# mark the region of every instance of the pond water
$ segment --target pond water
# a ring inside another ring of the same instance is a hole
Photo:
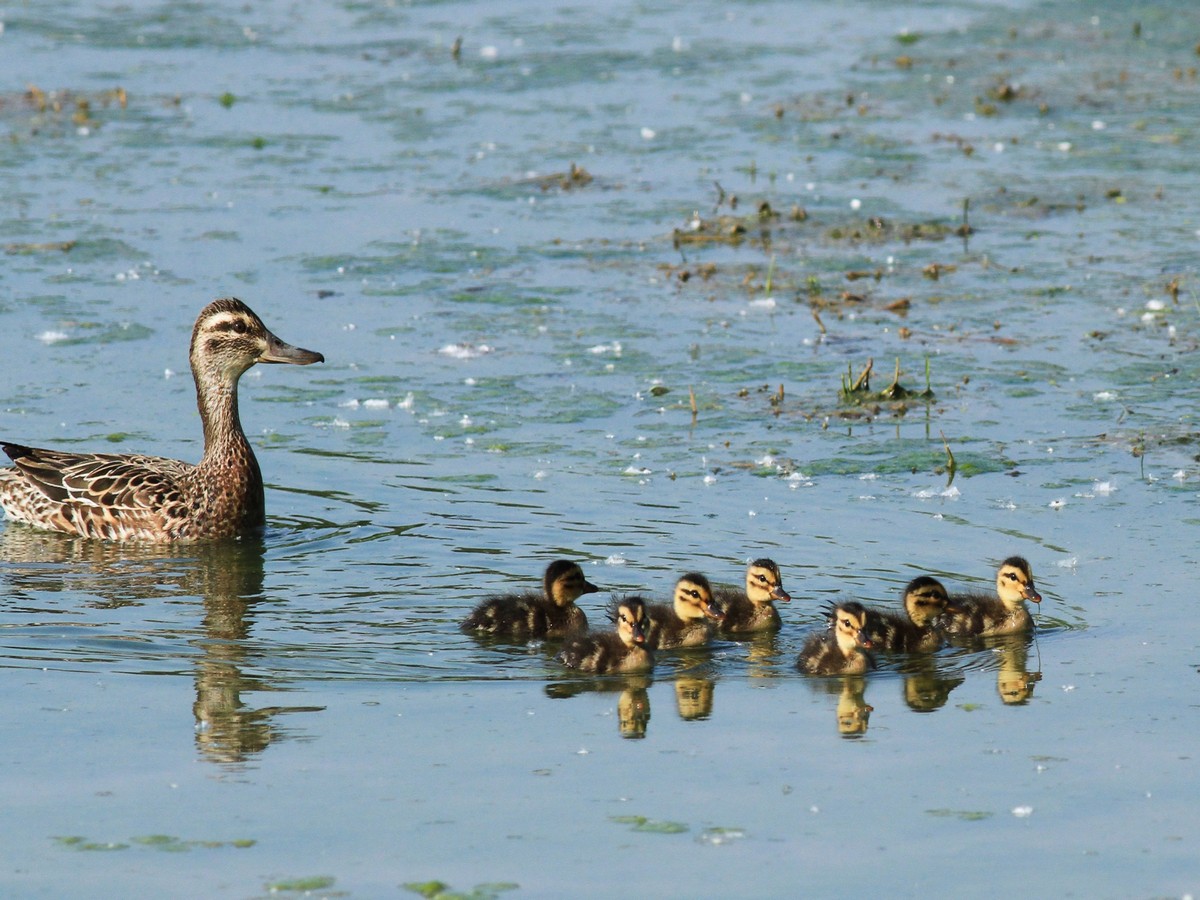
[[[7,697],[0,783],[6,805],[0,891],[5,897],[233,896],[705,896],[886,895],[1190,896],[1200,889],[1194,600],[1199,216],[1193,197],[1200,68],[1189,3],[958,2],[486,3],[47,2],[7,4],[0,33],[0,243],[0,436],[21,444],[198,458],[202,449],[185,349],[196,312],[216,295],[244,298],[283,339],[325,353],[324,367],[253,369],[241,383],[242,415],[266,477],[269,528],[261,542],[162,548],[104,545],[0,525],[0,673]],[[572,678],[546,645],[476,642],[456,626],[483,595],[536,586],[549,559],[576,558],[603,592],[580,602],[596,625],[609,590],[665,594],[684,570],[737,584],[749,558],[775,557],[793,598],[778,637],[663,655],[651,679]],[[846,596],[893,607],[905,582],[928,571],[957,589],[987,587],[1001,559],[1027,556],[1043,597],[1035,637],[884,663],[865,680],[805,679],[792,666],[827,601]],[[869,390],[843,394],[870,363]],[[882,396],[897,374],[906,399]]]

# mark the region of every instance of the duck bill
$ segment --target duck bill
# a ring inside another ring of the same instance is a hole
[[[1042,599],[1040,594],[1030,585],[1024,588],[1023,593],[1024,599],[1035,603],[1040,603]]]
[[[860,646],[865,649],[872,649],[874,644],[865,630],[859,630],[856,635],[856,639],[859,645]]]
[[[704,608],[705,615],[719,622],[725,620],[725,612],[716,601],[710,600]]]
[[[267,348],[257,361],[261,363],[271,363],[305,365],[326,361],[321,353],[293,346],[283,341],[268,331],[267,336]]]
[[[632,639],[635,644],[644,644],[646,641],[646,637],[645,630],[640,623],[634,623],[632,627]]]
[[[580,591],[581,594],[585,594],[599,592],[600,588],[590,582],[585,580],[582,585]]]
[[[773,600],[783,602],[791,602],[791,596],[780,586],[776,586],[771,590],[770,595]]]

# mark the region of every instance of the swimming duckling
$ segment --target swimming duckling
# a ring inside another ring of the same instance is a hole
[[[703,646],[709,642],[717,624],[723,617],[723,612],[713,599],[711,585],[705,577],[697,573],[690,573],[681,577],[675,585],[672,604],[656,603],[647,605],[647,613],[650,623],[647,633],[647,646],[653,649],[667,649]]]
[[[996,580],[996,595],[972,593],[951,596],[950,601],[954,609],[947,617],[946,633],[958,637],[977,637],[1014,634],[1032,630],[1034,626],[1033,618],[1025,604],[1025,600],[1040,603],[1041,597],[1035,588],[1030,565],[1024,558],[1014,556],[1005,560],[999,568]]]
[[[864,630],[867,623],[867,611],[859,602],[847,601],[836,604],[830,611],[831,627],[812,634],[801,649],[796,668],[807,674],[822,675],[862,674],[874,668],[874,660],[866,650],[872,645]]]
[[[936,650],[942,643],[941,625],[943,617],[951,607],[947,591],[940,582],[930,576],[920,576],[909,583],[903,592],[904,616],[894,612],[868,609],[866,631],[873,647],[892,652],[915,652]]]
[[[616,632],[591,632],[570,637],[556,658],[567,667],[599,674],[647,672],[654,666],[654,654],[646,645],[646,631],[649,623],[646,614],[646,605],[640,597],[631,596],[614,601],[613,616],[616,626]]]
[[[233,537],[260,531],[265,523],[262,475],[238,416],[237,388],[240,377],[257,362],[307,365],[325,360],[321,354],[284,343],[240,300],[225,297],[208,304],[198,315],[191,338],[190,359],[204,435],[204,454],[198,465],[152,456],[46,450],[5,442],[2,448],[16,466],[0,469],[0,503],[9,518],[43,528],[86,537],[157,542]]]
[[[779,630],[782,624],[780,615],[773,601],[790,602],[791,597],[782,587],[780,569],[772,559],[762,558],[750,563],[746,572],[745,590],[718,588],[714,596],[724,611],[725,617],[720,626],[721,631],[732,634]]]
[[[479,604],[460,626],[463,631],[488,633],[518,638],[537,637],[560,637],[587,630],[587,616],[575,603],[578,597],[599,589],[588,581],[579,565],[571,561],[559,559],[552,562],[545,570],[542,593],[528,592],[490,597]]]

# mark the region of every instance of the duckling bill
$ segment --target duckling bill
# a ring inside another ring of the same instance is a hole
[[[190,360],[204,436],[204,453],[198,465],[153,456],[53,451],[3,441],[0,445],[16,465],[0,470],[0,504],[10,519],[50,530],[106,540],[160,542],[231,537],[259,531],[265,524],[263,481],[256,458],[242,428],[238,412],[237,387],[240,377],[257,362],[307,365],[325,360],[320,353],[288,345],[268,330],[258,316],[237,298],[222,298],[207,305],[196,319],[190,346]]]
[[[559,559],[549,564],[544,573],[542,593],[528,592],[495,596],[486,599],[477,606],[461,625],[462,631],[484,633],[523,639],[537,637],[561,637],[586,630],[588,626],[586,614],[574,603],[580,596],[598,591],[597,586],[588,581],[579,565],[569,560]]]

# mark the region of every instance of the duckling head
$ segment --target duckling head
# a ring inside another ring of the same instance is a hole
[[[580,566],[570,560],[556,560],[549,565],[545,572],[543,585],[545,596],[559,607],[567,607],[584,594],[596,592],[599,588],[587,580]]]
[[[1007,606],[1011,608],[1020,607],[1025,600],[1037,603],[1041,603],[1041,597],[1035,588],[1030,565],[1024,558],[1015,556],[1007,559],[1002,563],[998,571],[996,584],[998,597]]]
[[[863,605],[855,601],[847,601],[836,604],[831,611],[832,624],[837,644],[844,654],[848,654],[856,647],[867,649],[872,648],[872,643],[865,630],[867,623],[868,613]]]
[[[645,643],[648,624],[645,603],[639,597],[628,597],[617,603],[613,617],[617,627],[617,632],[623,643],[627,646],[640,645]]]
[[[242,302],[234,298],[222,298],[212,302],[201,311],[194,326],[190,349],[190,361],[198,385],[234,385],[243,373],[257,363],[282,363],[304,365],[325,361],[322,354],[293,346],[284,342],[267,329],[260,318]]]
[[[697,573],[689,573],[679,579],[674,589],[673,604],[675,613],[683,620],[694,620],[708,617],[720,622],[724,618],[724,612],[714,599],[710,584],[706,577]]]
[[[927,627],[950,608],[950,600],[945,587],[937,580],[929,576],[920,576],[909,583],[903,593],[903,601],[906,612],[911,622],[919,627]]]
[[[746,575],[746,595],[754,604],[768,604],[774,601],[790,602],[791,597],[782,587],[782,580],[778,565],[772,559],[762,558],[750,563]]]

